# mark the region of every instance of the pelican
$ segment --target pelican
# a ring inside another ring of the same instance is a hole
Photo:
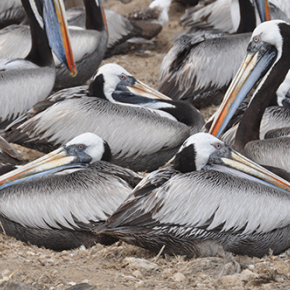
[[[78,87],[60,91],[34,106],[28,113],[12,124],[13,129],[5,134],[6,141],[16,143],[42,151],[48,152],[57,146],[64,144],[77,135],[87,131],[96,133],[110,144],[113,156],[112,162],[137,171],[151,171],[166,163],[176,152],[186,138],[191,134],[198,132],[204,124],[204,120],[200,112],[187,102],[172,100],[142,83],[123,68],[115,64],[106,64],[100,68],[92,80],[89,86]]]
[[[243,54],[246,49],[250,36],[248,33],[233,35],[198,35],[194,36],[190,35],[183,35],[176,41],[163,60],[159,70],[159,83],[158,90],[163,93],[174,99],[186,100],[198,108],[203,108],[213,104],[216,105],[220,104],[225,91],[243,59]],[[227,63],[224,59],[228,59]]]
[[[139,175],[130,170],[119,167],[108,162],[111,156],[109,146],[104,140],[92,133],[85,133],[78,136],[57,150],[10,172],[0,177],[0,197],[1,201],[0,214],[1,232],[25,242],[59,251],[78,247],[82,245],[88,247],[97,242],[109,243],[114,240],[110,237],[93,234],[90,230],[91,226],[103,223],[107,218],[126,198],[140,179]]]
[[[290,247],[289,231],[290,225],[290,218],[288,211],[290,204],[289,183],[244,157],[210,134],[204,133],[199,133],[189,137],[184,143],[177,154],[171,161],[172,165],[148,174],[136,187],[124,203],[110,216],[105,224],[94,230],[98,233],[107,234],[132,244],[158,252],[164,246],[163,253],[178,255],[186,255],[190,257],[217,255],[218,246],[222,246],[224,250],[237,254],[261,257],[269,253],[270,248],[274,254],[278,254]]]
[[[290,24],[285,22],[276,20],[261,24],[254,30],[247,50],[247,54],[222,103],[213,122],[209,132],[215,136],[219,137],[233,114],[237,107],[257,81],[261,80],[239,124],[235,138],[234,144],[234,148],[256,162],[264,165],[277,167],[290,172],[290,166],[288,165],[290,144],[290,138],[279,138],[263,140],[259,140],[259,130],[262,117],[265,110],[271,100],[276,93],[285,82],[289,84],[289,67],[290,59],[289,50]],[[289,118],[287,123],[289,128]]]
[[[6,1],[1,1],[0,6],[0,29],[4,28],[4,27],[15,23],[19,23],[23,21],[24,20],[26,15],[22,5],[21,0],[4,0]]]
[[[28,0],[22,0],[23,5],[29,18],[32,40],[32,46],[30,51],[24,59],[9,59],[1,60],[0,65],[0,79],[1,103],[0,119],[2,123],[10,120],[27,111],[32,105],[48,96],[53,87],[55,79],[55,70],[51,50],[49,43],[58,55],[62,62],[64,62],[74,75],[76,70],[71,50],[65,22],[63,17],[62,4],[59,0],[53,2],[50,0],[43,2]],[[62,43],[59,42],[63,39]]]
[[[69,25],[69,33],[73,55],[78,69],[78,74],[72,78],[70,74],[57,56],[54,55],[54,59],[56,74],[54,90],[57,90],[73,86],[78,86],[83,84],[92,77],[102,60],[106,51],[108,36],[106,21],[101,4],[99,0],[84,0],[86,14],[85,29]],[[28,26],[20,25],[15,25],[3,29],[0,33],[0,58],[15,58],[24,57],[29,51],[31,47],[31,38]],[[21,46],[15,45],[21,42]]]
[[[251,32],[255,27],[256,23],[260,23],[260,17],[256,15],[259,13],[262,21],[270,20],[270,15],[267,13],[268,7],[264,1],[257,0],[257,8],[251,5],[244,7],[241,11],[248,11],[245,15],[241,14],[237,30],[238,34],[231,35],[209,34],[195,34],[183,35],[175,43],[163,60],[159,72],[159,91],[174,99],[183,99],[188,101],[198,108],[206,107],[212,104],[219,105],[232,79],[235,75],[243,58],[247,46],[251,36]],[[240,5],[245,4],[248,1],[241,1]],[[253,21],[247,19],[252,15]],[[239,11],[235,9],[232,11]]]

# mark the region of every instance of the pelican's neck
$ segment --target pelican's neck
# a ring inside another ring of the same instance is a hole
[[[163,101],[163,103],[171,104],[173,106],[169,106],[158,108],[170,114],[175,117],[178,121],[190,127],[196,126],[199,122],[204,122],[203,118],[200,112],[187,102],[182,101],[178,100],[174,100],[170,101]]]
[[[283,38],[283,42],[282,53],[280,59],[275,63],[271,69],[270,73],[268,73],[262,81],[251,101],[249,106],[245,112],[243,117],[239,125],[236,136],[235,141],[234,148],[242,153],[245,145],[249,142],[255,140],[259,140],[259,133],[261,120],[266,108],[269,104],[272,98],[275,94],[280,85],[284,80],[289,70],[290,66],[290,26],[286,24],[280,24],[280,32]]]
[[[27,14],[31,32],[32,45],[29,53],[25,59],[30,61],[40,66],[48,66],[52,64],[53,63],[53,59],[51,50],[45,30],[41,27],[40,26],[36,18],[28,0],[22,0],[22,3],[25,10]]]
[[[233,23],[236,28],[236,33],[242,33],[251,32],[255,29],[256,25],[256,18],[255,9],[253,5],[250,0],[232,0],[231,12]],[[239,15],[236,14],[239,13]]]
[[[102,31],[107,28],[106,27],[105,21],[105,16],[101,5],[100,0],[84,0],[85,7],[86,13],[86,28],[95,30]],[[98,6],[96,2],[100,3],[99,4]]]

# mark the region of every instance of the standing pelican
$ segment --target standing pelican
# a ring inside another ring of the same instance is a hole
[[[1,231],[22,241],[56,250],[62,250],[74,248],[84,245],[88,247],[97,242],[108,243],[114,240],[105,236],[92,234],[89,226],[103,223],[107,218],[127,197],[133,188],[140,180],[140,176],[130,170],[119,167],[108,162],[111,156],[108,144],[99,137],[91,133],[85,133],[75,138],[57,150],[25,165],[0,177],[0,213]]]
[[[89,86],[79,87],[61,91],[51,96],[44,101],[35,105],[33,109],[20,119],[21,123],[13,126],[13,130],[5,135],[7,141],[20,144],[47,152],[58,146],[67,142],[78,134],[89,131],[97,134],[109,143],[113,154],[112,162],[138,171],[153,170],[167,162],[176,152],[186,138],[191,134],[198,132],[204,124],[204,119],[199,111],[186,102],[172,100],[142,83],[124,69],[116,64],[106,64],[99,69]]]
[[[279,138],[263,140],[259,141],[259,130],[262,117],[267,106],[280,87],[285,82],[289,84],[290,55],[289,51],[290,43],[290,24],[282,21],[272,21],[261,24],[254,30],[247,50],[247,54],[237,74],[225,96],[224,100],[214,120],[209,132],[218,137],[220,136],[237,107],[257,81],[261,80],[239,124],[235,138],[234,144],[234,148],[260,164],[281,168],[290,172],[289,160],[290,142],[290,138]]]
[[[237,28],[238,34],[230,35],[209,34],[205,35],[196,34],[183,35],[174,45],[165,57],[161,65],[159,73],[159,91],[174,99],[182,99],[187,100],[198,108],[205,107],[212,104],[216,105],[220,103],[224,94],[232,79],[235,75],[243,59],[244,53],[251,36],[256,24],[262,21],[270,20],[267,3],[262,0],[256,0],[257,5],[253,7],[250,3],[240,10],[246,12],[240,16]],[[240,1],[240,6],[245,5],[248,1]],[[248,16],[252,16],[252,21],[248,21]]]
[[[0,82],[1,100],[0,121],[2,122],[15,118],[20,114],[26,112],[32,105],[48,96],[53,87],[55,79],[55,69],[50,46],[51,45],[63,63],[65,63],[72,73],[76,72],[75,66],[70,48],[69,40],[66,28],[66,23],[63,17],[62,4],[59,0],[53,2],[50,0],[42,2],[41,0],[22,0],[23,5],[29,18],[31,32],[32,44],[31,50],[24,59],[1,60],[0,65]],[[63,39],[62,43],[59,42]]]
[[[153,172],[148,175],[138,184],[125,202],[113,213],[104,226],[96,228],[96,232],[111,235],[132,244],[158,252],[164,246],[164,253],[179,255],[187,255],[187,257],[217,255],[217,245],[222,246],[224,250],[238,254],[261,257],[269,253],[270,248],[274,254],[278,254],[290,247],[290,221],[289,208],[290,204],[289,183],[278,177],[239,154],[210,134],[199,133],[192,136],[186,140],[172,161],[173,165]]]

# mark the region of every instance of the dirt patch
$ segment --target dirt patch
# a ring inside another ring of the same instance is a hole
[[[21,286],[23,282],[37,289],[66,289],[74,285],[82,283],[93,285],[95,289],[236,289],[290,289],[290,250],[278,256],[271,256],[260,259],[228,254],[224,257],[212,257],[187,260],[182,256],[173,257],[167,256],[158,258],[149,251],[120,242],[110,246],[97,245],[89,249],[78,249],[69,251],[57,252],[26,245],[7,236],[0,235],[0,255],[1,259],[0,276],[3,280],[0,289],[10,289],[11,283],[14,282]]]
[[[98,244],[89,249],[82,248],[70,251],[56,252],[24,244],[0,233],[0,278],[1,284],[0,289],[28,289],[24,285],[40,289],[66,289],[76,284],[83,283],[93,285],[92,289],[213,289],[231,289],[235,290],[246,289],[290,289],[290,250],[278,256],[271,256],[260,259],[240,256],[235,256],[228,254],[224,257],[214,257],[186,260],[184,256],[171,257],[167,256],[158,258],[149,251],[120,242],[110,246],[105,246]],[[175,1],[170,11],[170,22],[162,32],[154,40],[154,49],[140,49],[125,55],[115,56],[106,60],[101,64],[112,62],[118,63],[142,81],[155,88],[158,84],[158,71],[163,58],[172,45],[171,40],[172,35],[182,30],[177,22],[185,8]],[[149,5],[150,1],[136,0],[126,6],[118,1],[109,0],[104,6],[123,14]],[[202,111],[206,119],[217,109],[213,107]],[[27,154],[31,154],[30,150]]]

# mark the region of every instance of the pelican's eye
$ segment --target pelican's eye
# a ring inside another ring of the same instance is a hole
[[[224,146],[220,143],[218,142],[214,144],[213,145],[216,150],[221,150],[223,147]]]
[[[78,144],[77,146],[77,150],[79,151],[83,151],[88,147],[84,144]]]
[[[256,35],[256,36],[253,37],[253,42],[258,43],[260,42],[260,37]]]
[[[120,76],[119,74],[119,77],[121,81],[125,81],[127,78],[127,77],[123,72]]]

